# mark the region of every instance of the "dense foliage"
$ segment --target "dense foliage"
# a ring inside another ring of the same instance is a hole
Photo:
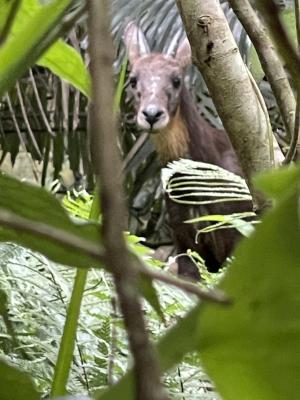
[[[110,274],[104,270],[102,241],[99,232],[101,207],[85,192],[65,198],[63,206],[54,195],[43,189],[1,174],[0,179],[0,348],[0,399],[37,399],[48,395],[87,394],[96,399],[133,399],[133,378],[126,334]],[[166,283],[158,282],[146,271],[161,272],[166,266],[154,260],[149,249],[142,245],[138,237],[125,234],[132,257],[141,261],[139,294],[144,298],[143,309],[148,322],[148,328],[155,345],[166,385],[171,397],[214,399],[219,398],[202,369],[202,364],[224,400],[246,399],[277,400],[298,397],[300,320],[299,293],[299,167],[292,166],[257,177],[257,185],[273,201],[274,207],[268,211],[255,231],[246,224],[248,238],[241,243],[226,271],[214,276],[203,271],[205,292],[218,288],[212,295],[226,294],[226,304],[200,301],[194,296]],[[53,1],[41,6],[36,0],[0,1],[0,59],[5,60],[0,66],[0,93],[14,121],[14,95],[21,105],[28,87],[17,82],[36,63],[40,66],[29,75],[34,83],[41,74],[52,82],[53,77],[43,68],[47,68],[86,94],[90,95],[90,78],[73,36],[73,47],[58,39],[66,33],[85,12],[84,3],[65,0]],[[143,165],[141,154],[130,171],[126,184],[134,209],[141,189],[154,193],[156,198],[159,191],[157,177],[144,182],[146,177],[151,177],[158,167],[150,157]],[[38,143],[27,124],[27,138],[20,131],[20,143],[26,144],[29,136],[36,155],[55,153],[55,175],[59,172],[64,156],[65,136],[48,141],[43,138],[43,147]],[[65,132],[72,125],[77,147],[85,138],[77,134],[79,110],[86,107],[86,100],[81,101],[79,96],[69,88],[64,92],[56,91],[55,97],[72,92],[73,125],[57,114],[52,121],[58,121]],[[128,148],[136,141],[135,131],[129,137],[123,136]],[[167,14],[173,10],[174,2],[166,1],[163,10]],[[144,2],[153,14],[159,2]],[[1,133],[4,154],[12,149],[4,147],[6,135],[3,129]],[[202,269],[201,256],[191,254]],[[43,109],[46,99],[42,109],[39,102],[39,116],[48,117]],[[55,125],[48,124],[48,135],[53,134]],[[120,4],[120,17],[125,3],[115,1],[114,6]],[[79,165],[80,158],[76,152],[73,165]],[[133,7],[134,1],[128,2],[128,11]],[[62,102],[68,111],[71,103]],[[71,369],[65,359],[73,360]],[[19,124],[14,122],[13,129],[18,130]],[[18,148],[15,144],[13,155],[17,154]],[[147,14],[142,23],[147,24]]]

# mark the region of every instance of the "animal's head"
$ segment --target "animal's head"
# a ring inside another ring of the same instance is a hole
[[[191,61],[191,51],[189,43],[187,39],[183,40],[176,51],[175,55],[159,53],[151,53],[145,37],[143,33],[135,24],[131,22],[126,27],[123,38],[127,49],[128,58],[131,68],[129,79],[129,86],[128,90],[134,99],[134,104],[137,115],[137,123],[142,129],[153,132],[162,130],[167,127],[171,120],[175,115],[178,108],[180,95],[183,83],[185,68]]]

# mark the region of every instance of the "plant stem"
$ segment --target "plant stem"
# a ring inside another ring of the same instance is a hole
[[[57,361],[55,367],[54,377],[53,379],[51,391],[51,397],[64,396],[67,392],[67,383],[71,367],[76,338],[76,334],[81,304],[88,272],[88,269],[80,269],[78,268],[76,273],[75,282],[73,288],[69,306],[60,345]]]
[[[89,270],[77,268],[75,280],[69,305],[65,322],[63,334],[61,340],[57,361],[55,367],[54,377],[53,379],[51,391],[51,397],[57,397],[67,394],[67,383],[71,367],[75,345],[76,339],[76,335],[82,300]],[[95,194],[91,207],[89,218],[89,220],[97,220],[99,216],[99,207],[98,196]],[[95,192],[97,193],[97,188]]]

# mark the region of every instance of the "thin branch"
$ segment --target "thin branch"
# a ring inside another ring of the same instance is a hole
[[[300,96],[298,95],[296,107],[294,130],[292,136],[290,144],[289,149],[283,162],[284,166],[290,163],[294,160],[296,154],[300,128]]]
[[[46,128],[49,134],[53,137],[55,136],[54,132],[52,130],[49,122],[43,107],[40,96],[38,90],[32,71],[31,67],[29,70],[29,72],[30,78],[35,96],[37,104]]]
[[[292,43],[280,18],[279,9],[273,0],[255,0],[255,7],[260,11],[265,22],[274,41],[279,54],[282,58],[288,71],[293,79],[293,82],[298,93],[300,94],[300,77],[299,73],[300,67],[300,56],[297,51],[296,47]]]
[[[117,305],[115,296],[113,296],[111,300],[111,306],[112,308],[110,316],[111,337],[110,344],[110,351],[108,356],[107,375],[107,380],[108,386],[112,386],[114,382],[114,378],[113,374],[114,370],[115,358],[117,350],[117,331],[116,327],[117,313]]]
[[[297,39],[298,51],[300,47],[300,4],[299,0],[295,0],[295,17],[296,25],[297,35]]]
[[[103,262],[104,256],[98,244],[94,244],[90,241],[81,238],[75,234],[70,233],[56,227],[50,226],[44,223],[32,221],[31,219],[24,218],[2,208],[0,208],[0,224],[7,228],[13,229],[17,231],[26,232],[43,238],[51,241],[55,243],[69,247],[72,250],[76,250],[81,251],[98,261]]]
[[[148,137],[149,137],[149,133],[147,132],[145,132],[141,134],[128,153],[125,158],[122,164],[122,171],[126,171],[127,167],[134,157],[142,147],[145,143]]]
[[[21,91],[20,86],[18,81],[16,84],[17,94],[19,101],[21,109],[21,110],[25,124],[26,127],[29,135],[31,139],[33,146],[35,149],[40,159],[42,159],[42,155],[40,151],[39,147],[37,143],[33,132],[31,128],[30,123],[28,118]]]
[[[210,291],[208,292],[203,290],[195,284],[172,276],[165,273],[158,272],[143,266],[141,269],[141,273],[146,276],[158,281],[174,286],[184,291],[197,296],[199,300],[201,300],[227,305],[231,304],[231,300],[222,292],[217,290]]]
[[[66,246],[72,251],[78,251],[94,259],[97,264],[101,263],[105,268],[105,256],[103,251],[98,245],[59,228],[53,227],[43,223],[34,221],[17,215],[5,209],[0,208],[0,224],[7,228],[13,229],[20,232],[26,232],[43,238],[58,244]],[[208,292],[203,290],[194,284],[166,274],[148,268],[140,263],[137,267],[135,261],[133,267],[137,271],[135,272],[155,280],[174,286],[191,294],[195,295],[201,300],[224,304],[230,304],[230,299],[221,292],[216,290]],[[108,271],[111,272],[111,271],[108,267]]]
[[[106,265],[112,271],[128,335],[130,347],[134,361],[135,387],[135,398],[139,400],[162,400],[168,398],[163,388],[160,377],[160,370],[155,352],[147,332],[138,292],[138,270],[133,265],[123,237],[124,222],[126,210],[120,174],[121,168],[121,162],[117,147],[117,133],[116,124],[113,116],[114,88],[112,71],[113,55],[112,39],[110,33],[109,0],[91,0],[88,2],[89,8],[89,27],[93,101],[91,110],[90,131],[91,135],[92,153],[100,189],[103,220],[102,230],[103,242],[106,251],[105,256]]]
[[[19,139],[20,143],[23,148],[25,156],[27,157],[30,164],[32,164],[32,172],[37,182],[38,180],[38,173],[34,162],[28,152],[26,146],[25,140],[21,132],[14,109],[11,102],[10,97],[8,93],[6,93],[5,97],[8,105],[12,120]]]
[[[295,125],[288,152],[287,151],[286,157],[283,163],[284,164],[288,164],[294,160],[297,151],[299,135],[300,125],[300,96],[298,92],[296,110],[295,121]],[[298,52],[299,54],[300,44],[300,7],[299,0],[295,0],[295,16],[296,24],[297,38]]]
[[[248,0],[228,0],[233,10],[246,31],[257,52],[259,58],[263,69],[269,82],[277,102],[282,119],[289,137],[291,137],[294,130],[294,119],[296,104],[294,95],[282,63],[265,28]]]

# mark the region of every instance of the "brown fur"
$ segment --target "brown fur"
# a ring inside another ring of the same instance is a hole
[[[180,108],[178,108],[175,117],[172,119],[167,127],[159,132],[152,135],[152,139],[154,143],[162,164],[166,164],[167,162],[181,158],[186,158],[189,154],[189,138],[186,124],[182,117],[180,112]]]
[[[185,252],[188,249],[196,250],[205,260],[209,271],[214,272],[218,271],[220,267],[231,253],[240,236],[239,232],[234,229],[219,230],[211,233],[203,234],[198,237],[198,243],[195,242],[196,233],[199,228],[205,226],[205,223],[195,225],[183,223],[184,221],[196,216],[200,216],[214,214],[219,214],[223,215],[252,210],[252,202],[231,202],[192,206],[184,205],[175,203],[167,197],[166,199],[168,212],[170,217],[170,224],[174,234],[174,240],[179,253]],[[180,108],[181,113],[178,117],[186,126],[189,139],[188,140],[189,147],[188,154],[191,159],[212,164],[217,165],[241,176],[243,175],[236,155],[231,144],[227,134],[224,130],[219,130],[211,126],[199,113],[187,89],[183,86],[180,97]],[[198,280],[200,276],[198,271],[187,255],[179,258],[178,263],[178,268],[179,274],[191,278]]]

